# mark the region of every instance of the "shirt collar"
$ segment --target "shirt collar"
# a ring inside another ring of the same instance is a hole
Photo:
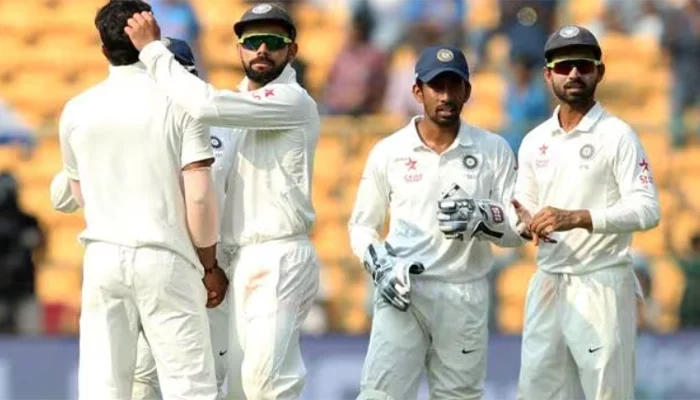
[[[127,76],[129,75],[147,73],[146,65],[139,61],[133,64],[121,66],[117,66],[111,65],[109,67],[109,77]]]
[[[593,127],[603,114],[604,110],[602,106],[599,102],[596,102],[592,108],[587,112],[576,127],[571,131],[584,132],[592,132]],[[563,131],[559,123],[559,114],[560,106],[557,106],[551,118],[547,121],[548,129],[552,134],[563,133]]]
[[[280,75],[272,81],[266,85],[275,84],[286,84],[293,83],[297,82],[296,77],[296,71],[288,64],[284,69]],[[238,87],[239,91],[244,92],[248,92],[249,78],[246,76],[241,82]]]
[[[422,116],[414,116],[411,120],[408,129],[408,143],[411,149],[415,150],[421,148],[428,148],[422,140],[418,132],[416,124],[424,117]],[[449,148],[453,148],[457,145],[465,148],[474,144],[472,129],[470,125],[466,124],[462,121],[460,121],[460,128],[456,140],[456,145],[454,142]]]

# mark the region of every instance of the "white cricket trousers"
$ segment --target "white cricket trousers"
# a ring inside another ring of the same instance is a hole
[[[138,336],[143,333],[152,350],[165,400],[215,400],[217,393],[207,314],[205,308],[207,294],[201,280],[201,273],[188,261],[175,253],[165,249],[153,247],[132,248],[101,242],[89,242],[85,248],[79,347],[79,400],[130,400],[136,365]]]
[[[231,269],[234,275],[234,302],[235,312],[231,313],[232,323],[237,329],[239,342],[243,352],[243,359],[240,377],[235,376],[236,371],[229,372],[229,386],[233,380],[240,379],[247,400],[293,400],[299,398],[304,386],[306,373],[300,347],[300,327],[312,305],[319,287],[319,265],[314,248],[306,236],[297,238],[242,246],[234,257]],[[235,400],[239,399],[229,395],[229,399]],[[230,343],[230,349],[236,344]]]
[[[360,400],[409,400],[417,398],[421,373],[426,368],[431,400],[462,400],[481,399],[487,367],[489,287],[486,278],[464,283],[452,283],[414,278],[411,291],[411,307],[405,312],[401,312],[386,302],[375,290],[374,297],[374,313],[369,346],[362,372]]]
[[[228,302],[225,301],[215,308],[207,310],[214,362],[218,394],[217,400],[226,400],[224,384],[228,369],[230,355],[238,353],[231,365],[239,370],[242,354],[234,349],[229,350],[229,329]],[[162,400],[162,395],[155,360],[148,342],[143,334],[140,334],[138,340],[137,361],[131,400]]]
[[[227,298],[218,307],[207,310],[218,392],[217,399],[222,400],[226,399],[224,384],[229,366],[238,370],[240,376],[240,366],[242,358],[242,353],[239,345],[229,350],[230,333],[236,334],[235,330],[229,329],[229,301],[232,297],[232,291],[228,291]],[[158,379],[156,364],[148,342],[143,334],[139,336],[137,356],[137,362],[132,395],[132,400],[162,400],[162,393]],[[226,270],[230,261],[223,254],[219,245],[217,257],[221,266]],[[242,388],[229,388],[229,393],[234,394],[238,393],[236,398],[242,398]],[[227,276],[231,279],[230,273],[226,271]]]
[[[636,279],[633,270],[625,266],[604,269],[581,275],[556,274],[538,270],[530,281],[526,302],[518,396],[519,400],[625,400],[634,399],[636,327],[637,309]]]

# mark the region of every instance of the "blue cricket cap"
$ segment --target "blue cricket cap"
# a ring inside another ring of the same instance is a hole
[[[423,82],[429,82],[438,75],[445,72],[454,72],[468,82],[469,80],[469,69],[466,58],[461,50],[455,47],[447,46],[434,46],[426,49],[421,53],[415,68],[415,78]]]
[[[188,43],[184,40],[167,37],[162,39],[163,42],[166,46],[170,52],[172,52],[177,62],[181,64],[184,67],[190,72],[196,72],[195,62],[195,58],[192,50]]]

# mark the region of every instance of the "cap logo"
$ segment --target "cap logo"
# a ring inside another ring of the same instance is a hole
[[[269,4],[262,4],[255,6],[251,11],[252,13],[257,14],[263,14],[269,12],[272,8],[273,7]]]
[[[453,60],[454,59],[454,55],[452,51],[448,49],[442,49],[437,52],[437,59],[442,62],[448,62]]]
[[[572,38],[576,36],[580,33],[580,30],[575,26],[566,26],[559,31],[559,35],[564,38]]]

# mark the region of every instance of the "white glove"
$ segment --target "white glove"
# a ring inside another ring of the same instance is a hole
[[[489,200],[459,199],[446,199],[438,202],[438,218],[440,229],[448,239],[458,239],[463,240],[465,237],[491,241],[496,241],[504,236],[506,220],[503,208],[498,204]]]
[[[410,293],[411,287],[410,278],[410,274],[419,274],[423,273],[425,269],[422,263],[416,262],[408,262],[398,259],[393,251],[388,244],[382,245],[373,245],[369,246],[365,252],[363,259],[364,268],[372,277],[375,284],[384,300],[400,311],[407,311],[410,305]]]

